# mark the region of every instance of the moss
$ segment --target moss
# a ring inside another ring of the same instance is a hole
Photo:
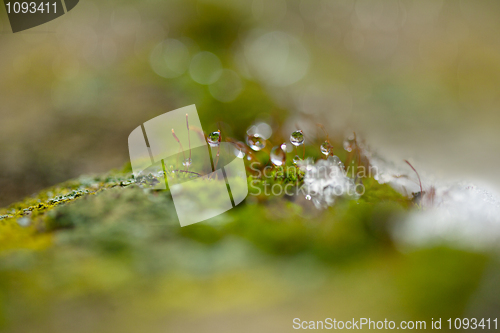
[[[146,184],[148,179],[141,179],[134,183],[128,163],[122,170],[116,170],[104,175],[84,176],[47,189],[32,197],[1,210],[2,218],[0,225],[5,240],[2,244],[4,249],[29,248],[50,244],[54,231],[65,229],[73,229],[78,230],[64,237],[95,242],[110,250],[128,247],[123,242],[141,227],[136,221],[151,221],[159,226],[167,220],[171,230],[178,230],[173,206],[167,191],[144,190],[136,184]],[[233,221],[222,228],[216,228],[208,224],[201,224],[181,229],[175,234],[208,244],[217,242],[229,234],[235,234],[250,240],[268,252],[292,254],[312,248],[311,242],[318,240],[316,233],[326,232],[320,226],[325,227],[334,239],[343,239],[344,246],[349,237],[338,236],[343,235],[355,234],[359,237],[364,234],[373,236],[382,233],[381,239],[387,240],[387,221],[393,212],[409,209],[412,205],[410,201],[402,196],[387,185],[381,185],[370,177],[363,180],[367,192],[358,200],[341,202],[310,224],[299,217],[303,207],[289,200],[280,203],[281,199],[268,194],[273,185],[300,187],[304,174],[292,165],[286,165],[286,171],[282,168],[273,168],[265,179],[249,177],[250,197],[266,204],[262,206],[249,205],[237,208],[229,213]],[[268,218],[273,205],[281,205],[280,210],[294,213],[285,221]],[[24,228],[17,223],[20,218],[27,218],[30,225]],[[360,250],[353,239],[352,247]],[[339,252],[346,251],[350,253],[349,246]],[[360,235],[359,230],[365,230]],[[366,243],[366,239],[360,241]]]
[[[396,314],[427,315],[425,305],[428,300],[445,305],[449,314],[460,314],[468,294],[456,294],[452,302],[440,302],[426,291],[416,292],[422,286],[419,278],[404,282],[411,275],[426,277],[425,259],[420,262],[416,256],[402,256],[393,244],[390,227],[413,207],[412,202],[389,187],[369,178],[363,180],[367,192],[357,200],[339,200],[336,205],[323,211],[311,210],[296,197],[258,195],[253,191],[244,204],[210,221],[180,228],[169,192],[152,190],[133,183],[129,167],[98,176],[84,176],[43,191],[37,195],[3,209],[1,213],[9,216],[0,220],[0,307],[4,324],[15,328],[27,321],[37,323],[38,327],[51,327],[52,312],[73,318],[83,309],[94,314],[98,312],[111,314],[102,304],[115,304],[121,328],[125,328],[133,322],[144,322],[173,311],[202,314],[229,313],[235,309],[262,308],[300,300],[304,292],[315,302],[311,306],[319,311],[321,304],[330,304],[325,295],[348,306],[360,293],[356,291],[360,284],[376,285],[375,289],[386,295],[405,294],[405,303],[417,302],[410,310],[390,304],[399,304],[396,295],[391,298],[375,293],[370,295]],[[302,174],[288,175],[274,171],[270,183],[300,185]],[[470,276],[442,295],[447,298],[460,285],[472,290],[478,281],[483,265],[476,265],[477,274]],[[453,252],[453,260],[474,262],[467,253]],[[55,310],[68,303],[76,309],[74,313]],[[447,279],[434,279],[435,288],[445,288]],[[23,227],[18,223],[21,218],[28,218],[31,224]],[[449,272],[461,273],[460,269],[452,265]],[[262,186],[262,180],[249,178],[256,181],[257,186]]]

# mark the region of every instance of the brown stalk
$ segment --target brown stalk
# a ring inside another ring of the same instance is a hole
[[[421,180],[419,175],[417,171],[416,170],[409,161],[405,160],[404,160],[411,168],[416,174],[418,178],[419,182],[421,196],[423,196],[423,190]]]
[[[176,135],[174,129],[172,129],[172,134],[175,140],[179,143],[180,149],[182,152],[184,160],[186,160],[186,159],[185,155],[184,150],[180,141]]]
[[[190,130],[188,118],[188,114],[186,112],[186,122],[188,134],[189,150],[189,163],[191,163],[191,153],[190,136]],[[189,165],[188,165],[186,170],[189,170]]]

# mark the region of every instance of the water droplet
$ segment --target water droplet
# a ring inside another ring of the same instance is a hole
[[[354,136],[352,135],[344,140],[343,145],[344,149],[349,152],[352,152],[356,145],[356,141]]]
[[[215,147],[219,146],[220,140],[221,138],[220,131],[216,131],[211,133],[210,133],[207,138],[207,140],[209,144],[211,147]]]
[[[239,158],[243,158],[245,157],[245,153],[243,151],[236,148],[235,148],[234,152],[236,157]]]
[[[191,60],[189,67],[189,73],[192,79],[196,82],[200,84],[206,85],[214,83],[218,80],[222,73],[222,67],[220,59],[214,54],[206,51],[202,51],[194,56]]]
[[[310,196],[309,194],[305,196],[306,201],[307,200],[311,200],[311,194]]]
[[[332,149],[332,148],[331,144],[327,141],[325,141],[320,147],[321,153],[323,153],[325,155],[329,155]]]
[[[234,143],[234,149],[233,151],[236,157],[240,158],[244,158],[246,154],[245,153],[245,147],[243,143],[241,142],[238,142]]]
[[[246,140],[249,147],[255,151],[259,151],[263,149],[265,146],[265,141],[259,134],[256,134],[252,135],[248,135]]]
[[[286,154],[284,150],[282,149],[283,145],[280,146],[277,146],[272,149],[270,155],[271,162],[276,166],[280,166],[286,163]],[[286,143],[285,146],[286,148]]]
[[[330,157],[328,158],[330,159],[328,159],[331,163],[340,167],[343,169],[344,167],[344,165],[338,156],[334,155]]]
[[[293,163],[295,164],[299,163],[302,159],[297,155],[293,158]]]
[[[192,164],[192,160],[190,158],[186,158],[184,162],[183,163],[182,162],[183,166],[188,167]]]
[[[299,146],[303,144],[305,140],[304,137],[303,131],[301,130],[297,130],[292,133],[290,137],[290,142],[295,146]]]

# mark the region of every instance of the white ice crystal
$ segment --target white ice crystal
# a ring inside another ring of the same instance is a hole
[[[307,198],[312,200],[314,204],[317,208],[325,208],[334,204],[338,197],[345,196],[356,198],[360,196],[356,193],[356,187],[354,181],[350,178],[346,176],[343,164],[337,156],[331,156],[327,159],[320,159],[315,163],[309,158],[298,162],[297,164],[301,170],[305,173],[304,180],[304,186],[307,194]]]
[[[456,184],[451,186],[441,186],[436,188],[432,201],[425,197],[423,209],[411,213],[407,220],[396,228],[395,233],[398,239],[404,243],[416,245],[420,244],[447,241],[463,247],[482,248],[500,244],[500,201],[490,193],[473,185]]]
[[[418,245],[441,242],[448,242],[462,247],[473,248],[482,248],[500,244],[500,200],[493,194],[472,184],[455,183],[449,184],[443,184],[419,170],[424,194],[419,196],[421,209],[412,211],[407,219],[401,223],[396,224],[395,233],[397,239],[403,244]],[[411,192],[420,192],[420,186],[415,173],[405,165],[403,161],[399,164],[387,162],[373,153],[364,151],[369,157],[370,163],[376,166],[377,174],[374,178],[380,183],[387,183],[404,195],[411,196]]]
[[[418,170],[422,183],[423,194],[419,194],[419,202],[421,209],[413,210],[405,220],[396,224],[394,232],[396,237],[402,244],[413,245],[420,245],[447,242],[455,246],[478,249],[500,245],[500,199],[492,193],[472,184],[457,183],[444,184],[438,180],[431,174]],[[367,157],[376,172],[374,178],[380,183],[386,183],[404,195],[411,197],[413,193],[420,193],[420,185],[417,175],[403,160],[399,163],[392,163],[382,158],[360,144],[361,153]]]

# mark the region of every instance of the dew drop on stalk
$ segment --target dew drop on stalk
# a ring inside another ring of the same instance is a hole
[[[235,156],[239,158],[244,158],[246,154],[245,155],[245,151],[244,144],[241,142],[236,142],[234,145],[234,149],[233,151]]]
[[[299,163],[302,159],[297,155],[293,158],[293,163],[295,164]]]
[[[343,163],[338,156],[334,155],[328,158],[328,162],[329,162],[333,165],[337,166],[342,172],[345,168],[345,167]]]
[[[242,150],[235,148],[234,153],[237,158],[243,158],[245,157],[245,153]]]
[[[255,151],[259,151],[263,149],[265,146],[265,140],[258,134],[254,134],[252,135],[248,135],[246,140],[249,147]]]
[[[321,153],[325,155],[329,155],[331,151],[332,148],[330,143],[327,141],[325,141],[320,147]]]
[[[277,146],[272,149],[270,155],[271,162],[276,166],[280,166],[286,163],[286,154],[282,147],[285,146],[286,148],[286,144],[282,144],[281,146]]]
[[[355,142],[354,138],[348,138],[344,140],[343,145],[344,149],[349,152],[352,152],[355,146]]]
[[[210,133],[207,138],[207,140],[209,144],[211,147],[215,147],[219,146],[220,141],[221,137],[220,131],[216,131],[211,133]]]
[[[311,194],[310,196],[309,194],[305,196],[306,201],[307,200],[311,200]]]
[[[344,168],[344,165],[338,156],[334,155],[330,157],[329,157],[328,161],[329,161],[334,165],[336,165],[342,168]]]
[[[188,167],[192,164],[192,160],[190,158],[186,158],[182,164],[184,165],[182,166]]]
[[[301,130],[297,130],[292,133],[290,137],[290,142],[295,146],[299,146],[303,144],[305,140],[304,137],[303,131]]]

